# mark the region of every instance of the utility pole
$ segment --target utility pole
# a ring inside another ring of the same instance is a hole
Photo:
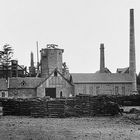
[[[39,60],[38,47],[38,41],[36,42],[37,50],[37,71],[39,71]]]

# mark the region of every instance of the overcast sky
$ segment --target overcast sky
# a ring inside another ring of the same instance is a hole
[[[135,28],[136,62],[136,69],[137,73],[140,72],[140,15],[140,0],[0,0],[0,44],[1,46],[6,43],[10,44],[14,50],[14,58],[18,59],[20,65],[29,66],[30,62],[30,54],[31,50],[34,54],[35,63],[36,61],[36,41],[40,42],[39,43],[39,50],[46,47],[46,44],[57,44],[60,48],[64,49],[63,60],[68,66],[71,73],[77,72],[78,73],[93,73],[99,70],[100,60],[100,43],[104,43],[105,47],[105,66],[110,69],[111,72],[116,72],[116,68],[128,67],[129,63],[129,9],[133,8],[135,16]]]

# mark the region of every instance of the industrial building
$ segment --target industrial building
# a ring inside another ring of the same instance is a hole
[[[136,71],[135,48],[134,25],[134,10],[130,8],[130,35],[129,58],[129,67],[125,68],[121,68],[117,69],[116,73],[111,73],[108,68],[105,67],[105,58],[104,45],[102,42],[100,45],[100,70],[95,73],[70,73],[66,65],[63,61],[63,54],[64,50],[59,48],[54,44],[48,44],[47,47],[40,50],[41,57],[40,64],[39,62],[36,69],[34,65],[33,54],[31,52],[31,64],[29,68],[29,73],[28,77],[20,77],[15,74],[15,75],[9,78],[5,82],[7,85],[7,90],[8,94],[4,94],[9,97],[14,97],[19,98],[17,97],[25,98],[42,97],[49,96],[52,98],[61,97],[65,97],[74,96],[80,94],[100,95],[104,94],[111,95],[129,95],[133,94],[137,92],[136,77]],[[1,96],[4,96],[2,90],[0,89]]]
[[[118,68],[116,73],[111,73],[108,68],[105,67],[104,47],[104,44],[101,44],[100,47],[100,70],[96,73],[91,74],[87,74],[73,73],[72,76],[75,90],[75,94],[79,94],[80,93],[85,94],[98,95],[102,94],[117,95],[128,95],[133,94],[137,92],[136,77],[136,69],[135,50],[135,44],[134,25],[134,10],[132,9],[130,9],[130,34],[129,58],[129,67],[127,68],[123,68],[119,69]]]
[[[22,66],[24,65],[19,65],[17,60],[11,60],[11,64],[7,66],[3,65],[0,65],[0,78],[6,78],[7,80],[7,77],[25,77],[26,73],[27,75],[26,67]]]

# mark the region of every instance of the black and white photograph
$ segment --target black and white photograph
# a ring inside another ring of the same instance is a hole
[[[0,0],[0,140],[140,140],[140,48],[140,4],[139,0]]]

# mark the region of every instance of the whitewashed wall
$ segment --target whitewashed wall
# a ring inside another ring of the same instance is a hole
[[[56,77],[52,76],[50,77],[40,85],[37,89],[37,96],[40,97],[44,97],[45,95],[45,88],[56,88],[56,97],[60,97],[60,93],[62,90],[63,97],[69,97],[70,94],[74,94],[74,90],[72,85],[71,85],[64,79],[59,75]]]
[[[75,91],[75,95],[78,95],[79,93],[83,94],[98,95],[104,94],[111,95],[119,94],[122,95],[130,95],[131,93],[132,88],[132,84],[131,83],[129,84],[130,83],[126,84],[128,83],[119,84],[115,83],[117,84],[111,83],[107,84],[106,83],[104,84],[85,83],[83,84],[78,83],[79,84],[73,84],[75,85],[74,89]]]

